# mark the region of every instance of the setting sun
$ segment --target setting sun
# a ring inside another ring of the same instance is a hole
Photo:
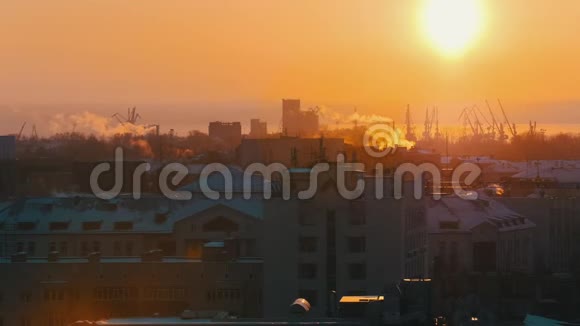
[[[425,6],[423,14],[423,20],[424,28],[430,40],[438,50],[447,55],[457,55],[463,52],[478,35],[481,29],[483,23],[482,10],[480,1],[476,0],[428,0]]]

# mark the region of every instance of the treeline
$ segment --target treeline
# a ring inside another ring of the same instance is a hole
[[[232,155],[226,151],[226,146],[218,140],[210,138],[207,134],[197,131],[191,131],[185,136],[179,136],[172,134],[165,134],[157,135],[153,133],[142,135],[120,134],[109,137],[99,137],[76,132],[60,133],[49,137],[39,138],[25,137],[17,141],[17,158],[22,160],[31,159],[49,159],[79,161],[109,161],[113,159],[115,148],[123,146],[125,159],[132,160],[153,160],[199,162],[212,160],[223,161]]]
[[[528,134],[517,136],[508,141],[502,141],[472,138],[465,138],[452,142],[447,146],[443,143],[437,144],[436,150],[442,153],[446,153],[448,147],[450,155],[487,156],[491,156],[498,159],[517,161],[532,160],[580,160],[580,135],[566,134],[563,133],[549,136],[541,134],[532,135]]]
[[[18,159],[38,159],[42,158],[84,161],[97,161],[112,160],[115,148],[120,146],[124,148],[125,159],[134,160],[152,160],[198,162],[235,162],[235,153],[229,149],[227,145],[199,131],[191,131],[185,136],[166,134],[157,135],[153,133],[143,135],[121,134],[110,137],[100,137],[78,133],[61,133],[45,138],[23,138],[18,141],[17,154]],[[437,141],[421,142],[417,144],[417,148],[430,149],[443,155],[460,156],[488,156],[500,159],[517,161],[530,160],[580,160],[580,134],[559,134],[550,136],[542,134],[524,134],[515,137],[508,141],[501,141],[482,138],[464,137],[446,142],[444,138]],[[343,129],[325,132],[324,137],[333,137],[344,138],[345,142],[357,147],[361,145],[365,128]]]

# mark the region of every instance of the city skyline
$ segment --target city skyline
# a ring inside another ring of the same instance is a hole
[[[365,114],[379,114],[401,120],[406,104],[411,104],[419,121],[426,106],[439,106],[446,123],[454,123],[462,107],[501,97],[515,122],[525,123],[530,119],[548,123],[580,123],[577,111],[580,100],[575,92],[580,64],[576,59],[580,53],[574,34],[579,24],[580,4],[568,0],[554,7],[542,1],[480,1],[480,30],[460,53],[449,57],[434,45],[423,21],[426,1],[318,2],[314,3],[249,1],[243,3],[224,1],[206,3],[179,1],[169,3],[110,1],[81,4],[60,0],[51,2],[4,3],[0,12],[2,45],[0,109],[8,114],[0,125],[1,133],[15,133],[23,121],[36,122],[40,132],[47,134],[48,128],[42,124],[55,115],[86,111],[106,116],[130,106],[138,106],[150,122],[157,122],[170,128],[185,117],[194,121],[245,121],[247,115],[276,123],[280,98],[302,98],[307,105],[323,105],[348,114],[355,107]],[[160,114],[158,110],[169,110],[172,115]],[[553,109],[565,113],[556,118]]]

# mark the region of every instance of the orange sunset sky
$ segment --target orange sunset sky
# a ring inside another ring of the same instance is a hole
[[[401,119],[407,102],[417,109],[415,120],[420,121],[426,105],[439,105],[443,121],[455,123],[463,105],[484,104],[484,100],[501,98],[513,119],[520,122],[532,119],[549,123],[580,122],[580,0],[481,0],[478,5],[482,26],[463,51],[451,55],[444,53],[428,38],[423,16],[426,1],[414,0],[287,0],[212,0],[208,1],[194,0],[88,0],[82,1],[42,0],[0,1],[0,108],[4,118],[0,120],[0,133],[16,133],[24,120],[36,123],[39,130],[47,130],[43,123],[58,113],[70,113],[77,110],[94,112],[106,116],[136,104],[147,121],[160,121],[168,127],[189,122],[202,125],[211,120],[240,120],[245,123],[252,117],[260,117],[273,122],[280,118],[280,98],[299,97],[308,105],[323,105],[346,112],[356,105],[362,112],[379,114]]]

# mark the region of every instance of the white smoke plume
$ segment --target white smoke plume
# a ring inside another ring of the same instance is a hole
[[[394,120],[388,117],[376,114],[362,114],[355,110],[350,114],[344,114],[325,106],[318,106],[319,110],[319,117],[324,129],[332,135],[344,138],[348,143],[355,144],[359,144],[362,140],[360,128],[365,129],[376,124],[384,124],[389,126],[396,132],[397,136],[390,140],[389,145],[393,145],[410,148],[416,144],[412,141],[405,139],[405,135],[401,129],[394,124]]]
[[[63,133],[74,132],[91,135],[108,137],[120,134],[124,134],[143,135],[152,130],[143,125],[136,125],[129,123],[121,124],[110,118],[85,111],[86,112],[64,115],[66,114],[56,114],[49,122],[49,131],[54,134],[57,133]]]
[[[326,126],[326,128],[331,129],[351,128],[355,125],[360,126],[369,125],[379,123],[392,123],[392,119],[388,117],[376,114],[362,114],[357,111],[347,114],[342,113],[322,105],[323,106],[318,106],[320,119],[322,125]]]

